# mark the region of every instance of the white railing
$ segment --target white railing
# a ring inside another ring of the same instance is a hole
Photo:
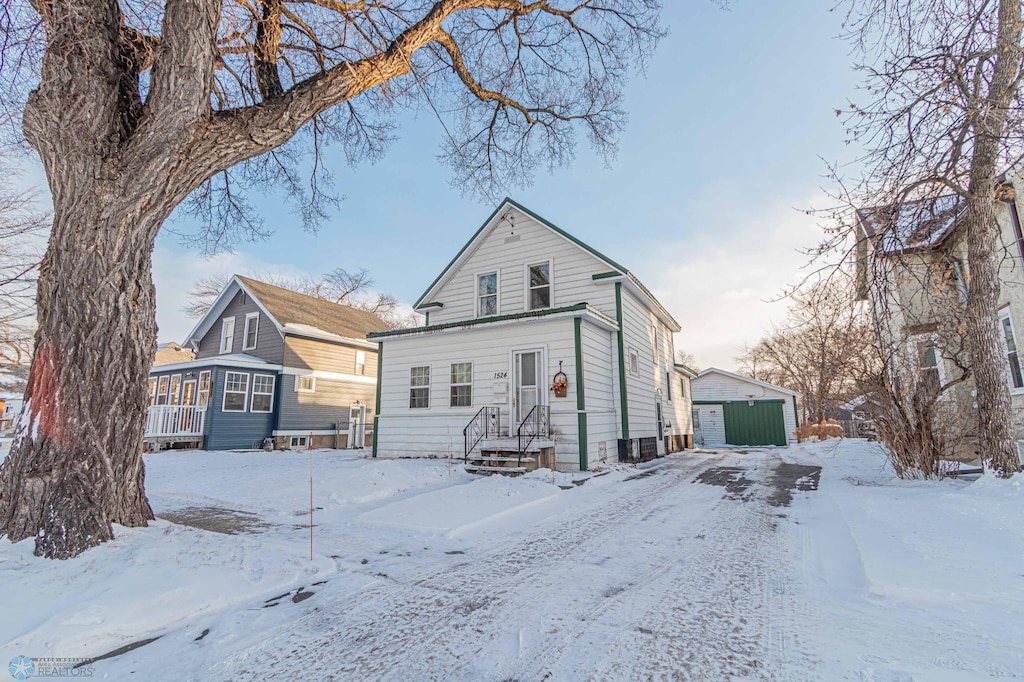
[[[146,428],[143,436],[147,438],[158,437],[197,436],[203,435],[207,406],[169,405],[160,405],[148,407]]]

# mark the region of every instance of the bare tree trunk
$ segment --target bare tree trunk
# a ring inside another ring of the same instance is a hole
[[[967,209],[968,260],[970,267],[969,295],[965,316],[977,392],[981,456],[998,476],[1008,477],[1021,470],[1020,460],[1016,452],[1009,391],[1005,370],[1006,360],[999,346],[997,309],[1000,291],[998,246],[1001,239],[994,209],[995,178],[1001,143],[1021,61],[1021,0],[1001,0],[999,10],[999,30],[996,61],[987,97],[977,114]]]
[[[1008,476],[1021,470],[1012,425],[1011,404],[1005,369],[1006,360],[999,346],[997,309],[1000,291],[998,272],[999,262],[997,250],[1000,240],[992,199],[993,183],[982,178],[978,188],[972,186],[972,194],[968,201],[968,259],[971,266],[968,301],[965,313],[965,320],[972,358],[972,365],[977,391],[981,456],[998,476]]]
[[[112,525],[141,526],[154,517],[144,494],[144,467],[141,457],[146,395],[146,376],[155,350],[154,293],[150,273],[153,238],[159,225],[126,218],[121,203],[88,206],[76,201],[72,208],[57,205],[53,232],[39,281],[37,349],[30,373],[25,412],[12,452],[0,471],[0,529],[12,542],[36,535],[36,554],[52,558],[68,558],[112,537]],[[117,222],[118,230],[106,229]]]

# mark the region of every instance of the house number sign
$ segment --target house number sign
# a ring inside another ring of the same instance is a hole
[[[508,372],[506,371],[499,371],[494,373],[494,379],[507,379],[508,377]]]

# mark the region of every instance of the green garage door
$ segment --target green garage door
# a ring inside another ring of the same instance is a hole
[[[784,400],[776,401],[756,401],[751,405],[746,402],[726,402],[723,407],[727,443],[735,445],[786,445],[787,441],[784,418]]]

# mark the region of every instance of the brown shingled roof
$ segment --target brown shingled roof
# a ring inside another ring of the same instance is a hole
[[[368,332],[388,329],[388,325],[375,314],[348,306],[327,301],[268,284],[249,278],[236,275],[237,279],[245,285],[280,325],[295,324],[305,325],[339,336],[358,339],[365,339]]]

